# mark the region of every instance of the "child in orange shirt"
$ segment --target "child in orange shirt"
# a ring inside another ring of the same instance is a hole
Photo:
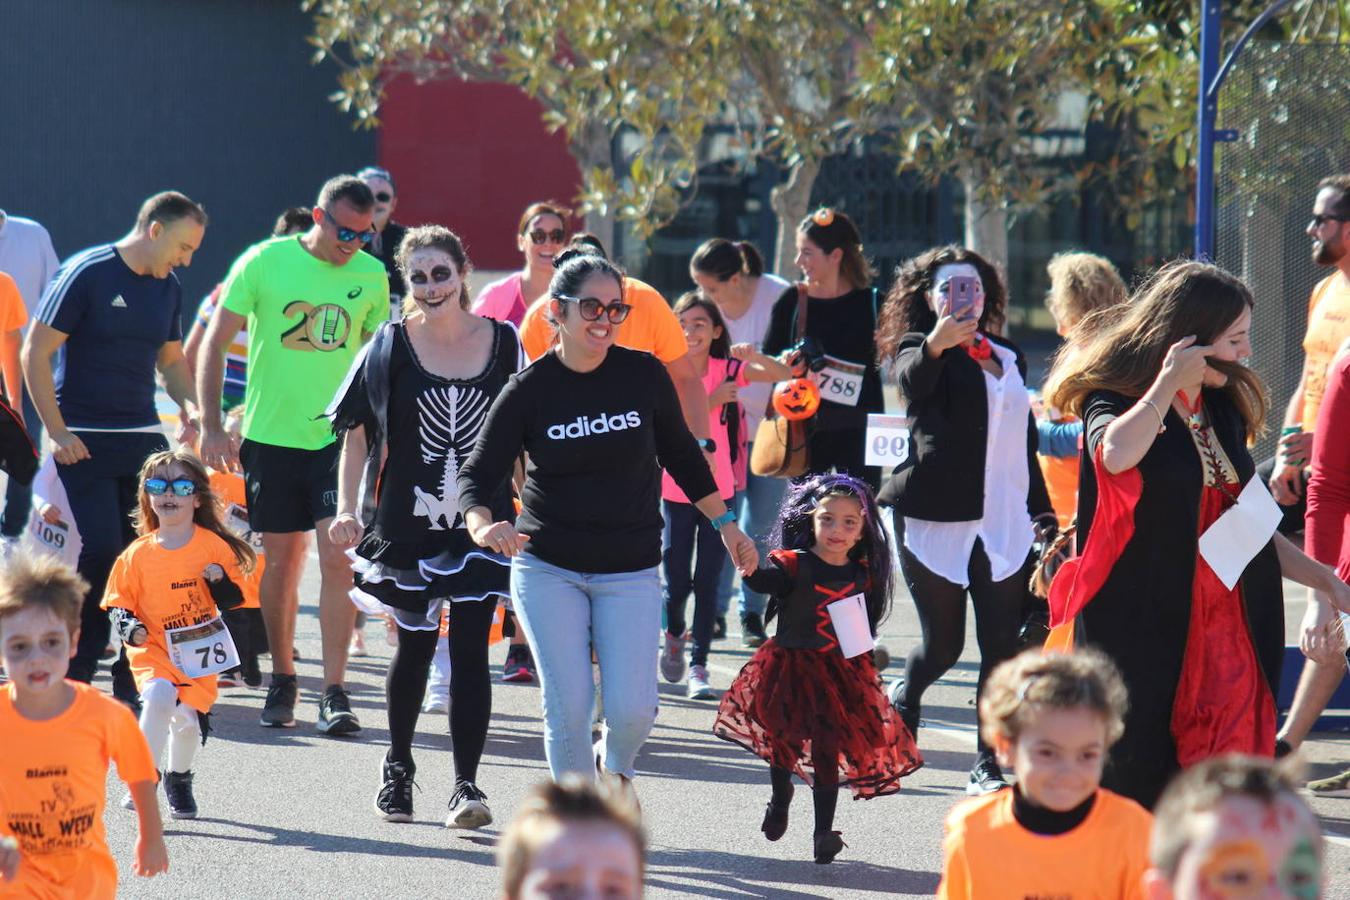
[[[978,703],[985,740],[995,748],[1001,767],[1016,771],[1016,786],[959,803],[947,817],[940,898],[1048,897],[1066,900],[1142,899],[1152,816],[1136,803],[1099,786],[1108,749],[1121,736],[1127,699],[1125,687],[1113,664],[1098,651],[1043,655],[1033,649],[995,668]]]
[[[16,838],[21,859],[14,874],[13,849],[8,838],[0,841],[0,897],[45,897],[114,898],[117,886],[117,866],[107,847],[104,825],[107,769],[111,759],[138,802],[139,831],[134,866],[136,874],[149,877],[169,869],[160,815],[154,799],[156,773],[147,745],[130,712],[119,703],[87,685],[64,680],[74,650],[87,583],[68,566],[49,556],[18,552],[0,570],[0,651],[11,682],[0,691],[0,735],[4,735],[5,751],[0,756],[0,795],[3,799],[3,832]]]
[[[1312,900],[1322,897],[1325,888],[1324,839],[1317,820],[1287,768],[1260,758],[1230,755],[1201,762],[1177,776],[1159,799],[1152,838],[1151,856],[1152,866],[1145,877],[1149,900],[1197,900],[1201,898],[1290,898]]]
[[[219,613],[245,603],[240,585],[256,559],[250,545],[231,532],[220,520],[220,511],[203,464],[187,450],[170,450],[150,455],[140,471],[139,505],[134,518],[139,537],[119,556],[109,577],[103,602],[127,648],[127,657],[143,702],[140,724],[157,765],[169,744],[169,763],[164,780],[170,815],[177,819],[197,817],[191,766],[199,739],[205,743],[208,715],[217,695],[217,673],[239,666],[238,653]],[[130,809],[132,797],[123,802]]]

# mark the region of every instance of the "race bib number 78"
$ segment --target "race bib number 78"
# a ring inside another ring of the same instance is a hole
[[[194,678],[215,674],[237,667],[240,663],[236,647],[228,630],[220,617],[217,616],[201,624],[165,630],[172,663],[187,676]]]

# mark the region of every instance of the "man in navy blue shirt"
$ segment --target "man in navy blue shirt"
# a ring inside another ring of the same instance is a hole
[[[202,241],[207,220],[203,208],[179,192],[152,195],[140,208],[133,231],[117,242],[85,249],[64,262],[42,296],[22,352],[24,375],[35,407],[43,423],[83,544],[77,568],[91,586],[85,602],[77,651],[70,664],[69,678],[91,682],[110,633],[108,614],[99,608],[107,578],[116,557],[136,537],[128,517],[136,504],[139,471],[147,456],[168,447],[155,405],[156,369],[163,377],[168,394],[180,405],[179,441],[195,441],[198,413],[193,383],[182,349],[182,292],[173,268],[188,265]],[[114,694],[135,706],[138,697],[123,656],[114,667]],[[54,377],[52,357],[62,350]]]

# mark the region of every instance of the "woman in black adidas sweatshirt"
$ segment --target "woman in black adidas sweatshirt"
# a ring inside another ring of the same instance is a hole
[[[754,571],[758,553],[721,500],[704,454],[687,428],[674,386],[661,363],[650,355],[613,345],[630,308],[622,300],[622,273],[604,258],[580,253],[560,256],[550,288],[550,313],[559,333],[558,346],[512,378],[496,399],[471,456],[458,474],[459,500],[471,537],[486,549],[512,556],[511,590],[514,606],[533,650],[542,681],[546,753],[554,779],[566,772],[595,773],[597,758],[606,771],[632,779],[636,754],[651,728],[658,706],[656,660],[662,598],[658,574],[661,535],[660,492],[662,467],[716,525],[733,560],[744,571]],[[518,522],[494,521],[489,511],[492,491],[523,451],[528,454]],[[599,662],[607,728],[600,747],[591,747],[592,647]]]

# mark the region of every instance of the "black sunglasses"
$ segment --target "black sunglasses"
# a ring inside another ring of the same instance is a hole
[[[195,493],[197,488],[192,480],[185,478],[181,478],[170,481],[160,478],[147,478],[145,482],[145,489],[148,494],[157,496],[162,495],[171,489],[173,494],[180,497],[189,496]]]
[[[579,298],[558,294],[554,297],[560,301],[576,303],[582,319],[588,321],[598,321],[603,314],[611,324],[620,324],[625,320],[632,309],[631,305],[618,301],[607,305],[595,297]]]
[[[435,266],[430,273],[430,281],[439,284],[443,284],[451,280],[455,274],[453,270],[446,266]],[[409,281],[415,285],[423,285],[428,283],[428,274],[420,271],[414,271],[409,276]]]
[[[324,215],[332,225],[336,228],[338,240],[344,243],[349,243],[358,240],[362,243],[369,243],[377,233],[374,229],[362,232],[341,226],[327,209],[320,208]]]
[[[541,245],[548,241],[555,243],[563,243],[566,239],[566,233],[564,229],[558,228],[550,231],[546,231],[542,229],[536,229],[529,232],[529,236],[532,242],[536,245]]]
[[[1328,221],[1332,221],[1345,222],[1350,220],[1342,216],[1327,214],[1313,214],[1311,221],[1311,226],[1316,229]]]

